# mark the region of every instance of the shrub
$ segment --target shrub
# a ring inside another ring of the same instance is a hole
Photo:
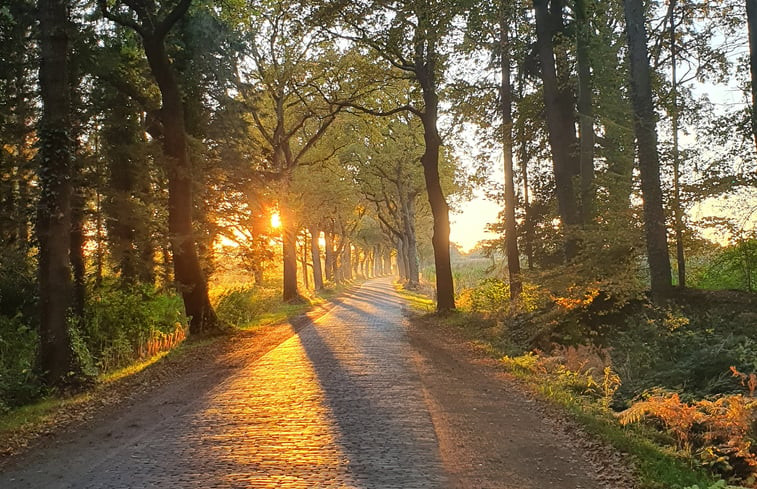
[[[251,287],[237,287],[228,289],[221,292],[215,299],[215,309],[220,321],[237,326],[243,326],[252,322],[263,313],[272,309],[279,299],[277,290],[256,286]]]
[[[94,292],[87,306],[82,337],[98,368],[102,371],[106,371],[122,367],[135,360],[171,348],[184,339],[188,321],[184,313],[181,298],[175,294],[159,293],[149,286],[143,286],[130,289],[106,287]]]
[[[29,402],[40,395],[42,387],[40,381],[34,369],[39,335],[25,324],[19,316],[9,317],[0,315],[0,411]]]

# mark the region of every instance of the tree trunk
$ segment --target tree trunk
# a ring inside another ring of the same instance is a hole
[[[166,52],[163,37],[146,36],[142,39],[151,70],[160,90],[162,98],[161,119],[163,123],[163,147],[167,162],[168,188],[169,186],[168,207],[169,231],[174,265],[174,276],[183,299],[187,316],[191,316],[190,327],[190,334],[200,334],[217,331],[219,326],[217,318],[209,300],[206,280],[202,270],[196,248],[192,223],[192,167],[188,152],[183,109],[179,87],[169,58]]]
[[[299,296],[297,288],[297,266],[296,237],[296,226],[288,209],[289,205],[285,202],[281,207],[280,211],[282,238],[283,276],[283,293],[282,298],[285,302],[290,301],[297,300]],[[283,191],[288,193],[288,188]]]
[[[323,275],[321,266],[320,249],[319,239],[320,235],[320,231],[316,226],[311,226],[309,230],[311,235],[311,257],[313,265],[313,275],[314,287],[317,292],[323,289]]]
[[[423,90],[424,106],[424,111],[421,119],[424,127],[424,152],[421,158],[428,197],[433,217],[433,230],[432,241],[436,274],[437,311],[442,312],[450,311],[455,309],[454,289],[450,258],[450,247],[449,236],[450,232],[449,209],[441,186],[439,174],[439,153],[441,145],[441,139],[437,128],[438,116],[438,96],[436,92],[434,54],[427,55],[432,59],[421,67],[417,67],[416,74]]]
[[[623,0],[626,20],[630,62],[631,92],[634,111],[634,127],[636,135],[641,182],[647,251],[650,271],[652,295],[659,297],[671,288],[671,269],[668,251],[660,180],[655,113],[653,105],[649,62],[642,0]]]
[[[590,62],[590,51],[591,29],[587,16],[586,7],[586,0],[575,0],[576,30],[576,54],[578,77],[578,96],[577,105],[579,121],[579,156],[580,178],[581,212],[581,223],[585,225],[590,223],[594,216],[594,152],[595,138],[593,122],[593,107],[592,86]]]
[[[501,6],[500,19],[500,70],[501,74],[500,97],[502,124],[502,137],[505,184],[505,232],[510,294],[512,300],[518,299],[522,291],[522,285],[515,213],[516,204],[513,161],[513,129],[512,106],[511,62],[510,51],[509,28],[504,1]]]
[[[402,213],[402,219],[404,234],[406,241],[403,249],[406,255],[407,271],[408,288],[418,288],[420,279],[419,276],[419,270],[417,246],[417,240],[415,226],[415,197],[411,196],[403,195],[404,189],[400,188],[400,202]]]
[[[343,279],[347,281],[352,280],[352,272],[351,249],[351,245],[350,240],[346,237],[344,237],[341,265],[342,275]]]
[[[568,261],[574,259],[577,252],[577,240],[571,236],[574,228],[578,222],[577,207],[572,178],[579,171],[579,164],[575,156],[577,147],[575,130],[573,101],[568,91],[561,88],[558,82],[555,60],[553,37],[556,19],[562,20],[562,15],[560,2],[553,2],[551,13],[547,7],[548,0],[533,0],[536,19],[537,41],[542,71],[543,91],[548,131],[548,138],[551,149],[559,213],[561,218],[566,236],[565,247],[565,256]]]
[[[679,124],[678,90],[677,71],[677,48],[675,38],[675,22],[676,0],[670,0],[670,22],[671,78],[672,105],[671,114],[672,133],[673,185],[673,199],[674,231],[676,247],[678,286],[682,288],[686,288],[686,269],[684,245],[684,235],[683,210],[681,205],[680,182]]]
[[[327,231],[324,233],[325,239],[325,251],[324,249],[325,256],[324,263],[326,279],[328,281],[335,282],[335,276],[334,271],[335,267],[334,244],[334,236],[332,232]]]
[[[396,259],[399,277],[402,282],[407,281],[407,269],[404,250],[404,240],[400,237],[398,237],[396,243],[397,254]]]
[[[72,178],[73,168],[72,155],[73,145],[68,131],[71,126],[68,74],[69,30],[68,4],[67,0],[39,0],[38,9],[40,32],[40,59],[39,82],[43,111],[39,126],[40,196],[38,205],[36,229],[39,243],[40,318],[40,341],[39,358],[45,381],[50,385],[63,385],[74,365],[68,328],[68,313],[72,303],[71,265],[70,258]]]
[[[747,21],[749,36],[750,58],[751,85],[752,107],[751,113],[752,131],[755,144],[757,147],[757,0],[746,0]]]
[[[301,248],[302,252],[300,257],[303,282],[306,291],[310,289],[308,272],[307,251],[307,239],[303,239]]]

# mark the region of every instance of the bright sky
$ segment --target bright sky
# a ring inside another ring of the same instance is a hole
[[[474,247],[479,241],[496,237],[496,234],[485,231],[486,224],[496,222],[500,207],[497,203],[489,200],[481,196],[476,196],[473,200],[461,205],[461,212],[450,215],[451,227],[450,240],[460,245],[464,251],[468,251]]]

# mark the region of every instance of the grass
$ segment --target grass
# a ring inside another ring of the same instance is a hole
[[[435,311],[435,303],[429,296],[422,293],[405,289],[400,283],[395,283],[394,287],[398,294],[399,295],[406,300],[411,309],[417,312],[428,313]]]
[[[641,489],[681,489],[696,485],[701,488],[709,488],[719,480],[697,465],[694,460],[654,443],[655,434],[641,425],[622,427],[607,410],[570,390],[549,376],[516,367],[508,368],[502,365],[527,388],[549,403],[558,407],[583,427],[587,432],[633,458],[634,465]],[[468,312],[459,311],[443,317],[429,314],[418,318],[456,331],[486,354],[498,359],[506,355],[502,345],[497,342],[497,335],[492,333],[492,321]],[[420,313],[433,312],[433,302],[428,296],[396,286],[398,293],[407,300],[412,309]]]
[[[656,444],[651,439],[655,434],[645,430],[642,425],[635,425],[624,428],[618,424],[610,413],[576,395],[545,375],[538,374],[515,368],[507,370],[526,384],[528,387],[553,404],[559,406],[584,427],[587,432],[608,443],[618,450],[632,456],[641,489],[664,489],[683,488],[695,485],[707,489],[718,480],[696,465],[693,460]]]

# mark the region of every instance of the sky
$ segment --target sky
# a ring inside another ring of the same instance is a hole
[[[450,237],[451,241],[461,246],[464,251],[470,251],[479,241],[496,237],[495,233],[486,232],[485,228],[488,223],[492,223],[496,221],[500,208],[499,204],[487,199],[483,196],[477,195],[470,201],[460,205],[460,212],[451,214],[450,219],[451,230]]]

